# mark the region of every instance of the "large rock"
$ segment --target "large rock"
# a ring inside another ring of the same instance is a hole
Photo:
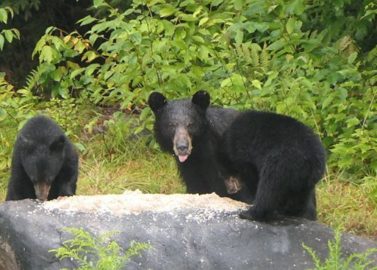
[[[49,250],[60,247],[63,242],[72,236],[62,228],[69,227],[83,228],[96,235],[111,231],[118,231],[114,238],[125,250],[129,245],[131,240],[150,243],[151,248],[141,252],[140,256],[132,258],[126,269],[282,269],[308,269],[314,266],[312,259],[302,247],[303,243],[312,248],[324,259],[327,255],[327,241],[333,238],[333,230],[319,223],[302,220],[288,220],[272,224],[266,224],[239,219],[237,213],[245,208],[245,204],[211,194],[207,195],[158,195],[132,192],[121,195],[77,196],[41,203],[30,200],[3,203],[0,207],[0,269],[12,270],[17,269],[58,269],[78,266],[69,260],[59,261]],[[377,247],[377,243],[351,235],[343,235],[342,250],[345,255],[357,252],[362,252],[369,248]],[[374,255],[375,265],[377,265],[377,256]]]

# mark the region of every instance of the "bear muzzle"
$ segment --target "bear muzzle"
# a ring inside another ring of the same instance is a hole
[[[191,153],[192,147],[192,141],[190,136],[187,130],[183,127],[178,127],[175,133],[175,135],[173,141],[173,149],[175,154],[178,158],[181,163],[185,162],[188,158]]]
[[[42,201],[46,201],[48,199],[49,191],[51,187],[51,185],[44,182],[39,182],[35,184],[34,183],[34,188],[37,199]]]

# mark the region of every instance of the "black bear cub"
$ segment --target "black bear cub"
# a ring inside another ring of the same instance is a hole
[[[239,200],[247,202],[251,202],[251,197],[246,186],[239,191],[234,185],[226,185],[227,181],[223,173],[225,170],[220,166],[219,159],[219,151],[218,147],[222,135],[226,129],[239,113],[236,110],[211,107],[209,108],[210,98],[207,92],[199,91],[193,95],[192,99],[167,100],[161,93],[153,92],[149,97],[148,103],[155,115],[156,119],[154,125],[154,130],[156,139],[163,151],[168,152],[175,155],[176,162],[181,176],[186,185],[188,193],[197,193],[201,194],[215,192],[220,196],[227,196]],[[230,187],[230,192],[227,191],[228,186]]]
[[[16,140],[13,152],[11,168],[11,173],[6,200],[38,199],[44,201],[54,199],[60,196],[70,196],[75,194],[78,171],[78,156],[73,146],[65,135],[61,128],[52,120],[44,116],[36,116],[29,120],[20,131]]]
[[[254,200],[253,206],[240,214],[240,218],[262,221],[267,221],[285,216],[303,217],[312,220],[316,220],[316,208],[315,185],[323,176],[325,169],[325,151],[320,140],[311,129],[300,122],[290,117],[268,112],[247,111],[240,114],[231,124],[224,134],[222,144],[220,148],[223,164],[227,167],[229,175],[234,176],[252,191]]]

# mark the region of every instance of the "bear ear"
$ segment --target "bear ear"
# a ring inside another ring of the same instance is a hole
[[[51,143],[50,148],[51,151],[61,151],[63,148],[65,143],[65,139],[66,140],[64,135],[61,135],[59,136]]]
[[[163,107],[167,102],[167,100],[164,95],[158,92],[152,92],[149,97],[148,99],[148,103],[150,107],[154,113],[158,113],[156,112]]]
[[[210,96],[208,92],[201,90],[200,90],[193,95],[192,99],[192,103],[196,104],[197,105],[204,110],[206,110],[208,107],[210,103]]]

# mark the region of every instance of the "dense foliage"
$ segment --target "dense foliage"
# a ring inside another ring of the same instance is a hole
[[[145,101],[151,90],[159,90],[171,97],[184,97],[199,89],[206,89],[211,93],[214,103],[243,110],[250,108],[275,111],[298,118],[313,127],[321,136],[328,150],[331,168],[335,171],[345,172],[354,180],[377,175],[377,113],[376,91],[377,72],[376,21],[377,5],[372,1],[353,1],[345,0],[326,3],[319,1],[291,0],[243,0],[172,1],[156,0],[148,1],[134,0],[130,8],[123,10],[113,7],[101,0],[95,0],[93,7],[99,11],[78,20],[81,28],[90,29],[85,33],[74,31],[69,33],[57,27],[48,27],[34,48],[33,57],[39,59],[39,66],[29,74],[22,94],[43,97],[70,98],[88,100],[97,105],[121,105],[121,108],[141,112],[142,125],[135,129],[135,133],[151,126],[150,111],[145,106]]]

